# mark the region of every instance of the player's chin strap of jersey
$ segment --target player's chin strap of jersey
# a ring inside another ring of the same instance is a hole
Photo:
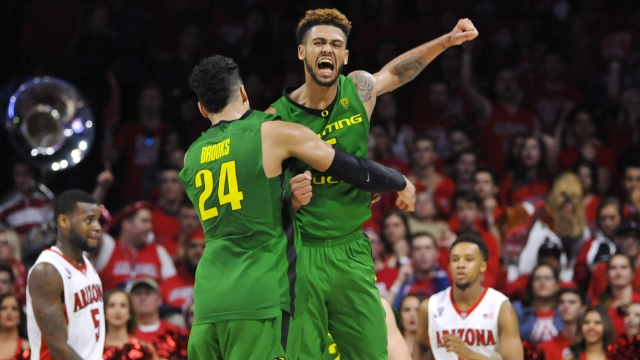
[[[348,154],[345,152],[335,148],[335,156],[330,166],[324,173],[331,176],[338,180],[344,181],[357,188],[375,193],[393,192],[402,191],[406,186],[406,182],[404,177],[400,172],[386,167],[376,162],[366,159],[359,158]]]

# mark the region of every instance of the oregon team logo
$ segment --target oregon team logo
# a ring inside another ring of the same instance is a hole
[[[344,98],[340,99],[341,106],[342,105],[345,109],[346,110],[347,110],[349,106],[349,99],[347,98]]]

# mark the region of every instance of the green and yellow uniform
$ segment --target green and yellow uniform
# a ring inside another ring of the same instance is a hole
[[[311,168],[297,159],[288,170],[288,177],[310,170],[312,174],[313,197],[308,205],[301,207],[295,214],[296,224],[301,232],[302,242],[297,261],[302,265],[309,284],[309,307],[302,316],[306,324],[310,322],[315,335],[311,337],[305,335],[300,359],[316,359],[319,353],[326,353],[326,334],[328,330],[336,341],[341,356],[346,359],[387,359],[387,344],[385,314],[375,282],[375,275],[371,252],[370,243],[362,231],[362,225],[371,215],[370,205],[371,193],[357,189],[346,183],[337,181]],[[322,110],[310,109],[296,103],[289,96],[289,89],[272,105],[283,120],[295,122],[308,127],[333,146],[355,156],[366,158],[368,145],[369,121],[365,108],[351,79],[339,75],[337,97],[327,109]],[[310,331],[307,324],[304,331]]]
[[[288,261],[287,252],[293,245],[293,239],[288,239],[283,229],[283,217],[286,222],[288,206],[283,209],[282,177],[267,178],[263,167],[261,123],[274,119],[274,115],[249,110],[241,119],[221,122],[213,126],[190,146],[180,177],[188,196],[196,208],[205,232],[206,242],[204,253],[197,268],[194,292],[195,318],[190,338],[188,351],[190,359],[257,359],[271,360],[282,357],[294,359],[289,347],[286,354],[289,315],[294,311],[296,273]]]

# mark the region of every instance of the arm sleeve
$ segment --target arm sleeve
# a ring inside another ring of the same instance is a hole
[[[406,186],[406,182],[403,175],[397,171],[386,167],[373,161],[352,156],[341,150],[335,148],[335,155],[332,163],[325,173],[339,180],[347,182],[357,188],[375,193],[395,192],[403,190]]]

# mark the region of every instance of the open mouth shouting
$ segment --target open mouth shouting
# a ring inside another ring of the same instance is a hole
[[[330,78],[334,75],[334,71],[335,67],[333,59],[328,57],[323,57],[318,60],[317,64],[318,74],[321,77],[325,77]]]

